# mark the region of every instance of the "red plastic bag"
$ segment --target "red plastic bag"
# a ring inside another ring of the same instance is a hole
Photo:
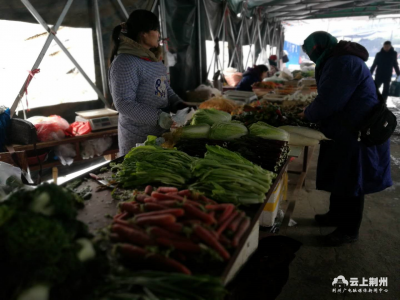
[[[66,130],[65,134],[68,136],[78,136],[87,134],[91,132],[92,130],[89,122],[75,122],[70,125],[70,127]]]
[[[29,118],[28,121],[32,123],[36,127],[38,138],[38,140],[43,142],[46,141],[59,140],[64,139],[65,135],[64,131],[68,129],[70,125],[66,120],[57,115],[53,115],[48,117],[38,116]]]

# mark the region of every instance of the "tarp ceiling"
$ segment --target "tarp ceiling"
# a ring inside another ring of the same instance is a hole
[[[400,3],[398,0],[380,1],[373,0],[365,1],[351,1],[341,0],[337,1],[333,0],[228,0],[231,9],[238,13],[240,12],[243,5],[246,5],[249,10],[259,7],[261,12],[267,14],[269,18],[279,21],[280,20],[311,19],[356,16],[373,16],[385,14],[391,14],[400,12]]]

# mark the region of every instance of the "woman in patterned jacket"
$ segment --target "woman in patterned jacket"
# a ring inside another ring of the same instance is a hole
[[[159,45],[160,34],[159,29],[159,22],[157,16],[147,10],[137,10],[131,13],[127,22],[115,27],[112,34],[112,38],[114,46],[111,54],[109,80],[110,89],[114,104],[119,113],[119,120],[118,133],[120,154],[125,155],[138,143],[143,143],[149,135],[159,136],[171,127],[173,122],[168,112],[175,112],[188,106],[173,92],[168,82],[166,68],[162,61],[162,49]]]

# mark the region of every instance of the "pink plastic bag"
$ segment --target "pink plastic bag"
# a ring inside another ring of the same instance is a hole
[[[56,115],[51,116],[47,117],[40,116],[32,117],[28,119],[36,128],[38,137],[38,140],[43,142],[46,141],[59,140],[64,139],[65,135],[64,131],[68,129],[70,125],[66,120]]]

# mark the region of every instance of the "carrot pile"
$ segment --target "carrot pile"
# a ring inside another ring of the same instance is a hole
[[[202,195],[186,190],[179,190],[173,187],[161,187],[153,191],[152,186],[147,186],[144,192],[136,194],[134,201],[120,203],[120,213],[114,217],[110,236],[111,240],[118,243],[118,249],[123,259],[138,267],[179,272],[186,274],[192,273],[184,263],[200,256],[205,253],[211,253],[220,260],[226,261],[230,259],[229,250],[236,248],[250,224],[250,220],[243,211],[238,210],[233,204],[220,204]]]

